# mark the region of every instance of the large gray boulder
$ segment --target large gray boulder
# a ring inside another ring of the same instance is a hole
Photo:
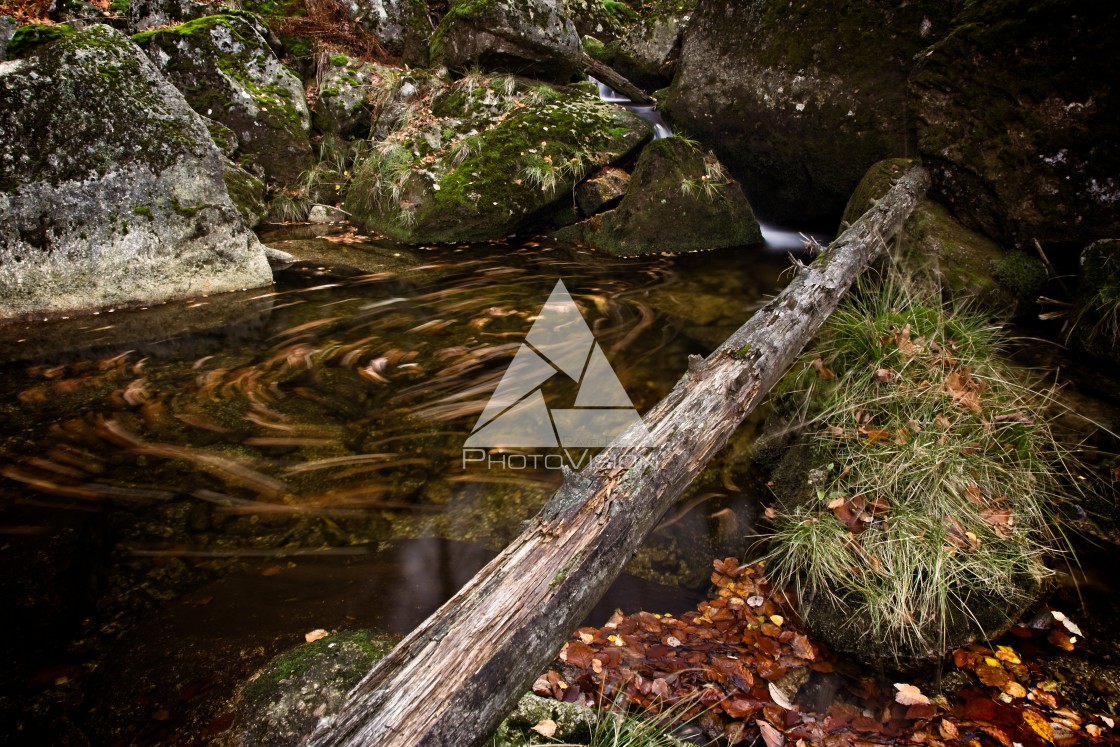
[[[762,241],[760,229],[751,207],[737,182],[729,178],[715,156],[705,153],[684,138],[670,137],[657,140],[646,147],[639,158],[626,193],[618,207],[557,232],[558,237],[587,243],[610,254],[628,256],[664,252],[698,251],[757,243]]]
[[[272,279],[262,246],[247,228],[231,202],[223,179],[224,161],[197,114],[128,38],[105,26],[94,26],[48,45],[26,59],[0,63],[0,318],[78,312],[122,304],[155,302],[268,284]]]
[[[133,37],[197,112],[218,122],[237,134],[236,161],[280,184],[291,184],[311,163],[311,150],[309,142],[310,116],[301,80],[278,60],[255,22],[240,14],[219,14],[205,17],[169,28],[141,33]]]
[[[398,58],[407,65],[422,67],[428,65],[429,53],[429,40],[433,31],[426,4],[423,0],[343,0],[343,4],[358,23],[366,29],[390,55]]]
[[[455,71],[463,71],[476,66],[485,71],[506,72],[561,83],[567,83],[579,68],[582,46],[574,24],[557,0],[455,0],[431,39],[431,57],[433,63],[442,64]]]
[[[907,118],[907,80],[915,54],[947,32],[953,4],[932,0],[903,3],[881,0],[853,4],[836,0],[791,4],[786,0],[751,0],[740,3],[700,0],[685,32],[679,66],[666,107],[676,125],[712,147],[744,185],[753,206],[767,220],[831,229],[867,168],[883,158],[912,155],[915,151],[913,117]]]
[[[212,14],[228,6],[225,2],[206,2],[198,0],[128,0],[127,13],[129,28],[135,33],[192,20]]]
[[[921,156],[933,179],[933,192],[969,226],[998,240],[1033,251],[1032,241],[1051,242],[1076,250],[1094,240],[1120,236],[1120,152],[1113,146],[1120,137],[1120,97],[1111,74],[1120,64],[1116,30],[1120,25],[1120,6],[1061,0],[1043,3],[1021,0],[993,0],[966,4],[949,35],[921,55],[912,82]]]

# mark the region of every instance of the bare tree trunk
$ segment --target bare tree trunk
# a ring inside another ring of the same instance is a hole
[[[928,173],[915,167],[791,283],[706,359],[692,359],[689,372],[645,418],[655,446],[635,448],[636,436],[629,430],[578,474],[571,474],[527,529],[450,600],[406,638],[355,687],[341,713],[322,722],[308,742],[315,747],[371,745],[390,747],[413,745],[456,747],[481,744],[555,655],[566,638],[604,592],[655,525],[789,367],[857,277],[879,256],[929,187]]]
[[[656,102],[653,98],[612,68],[584,53],[580,65],[583,71],[609,86],[616,91],[626,96],[635,104],[651,105]]]

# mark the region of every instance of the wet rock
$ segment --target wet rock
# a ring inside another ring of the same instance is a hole
[[[1009,245],[1029,247],[1031,240],[1079,245],[1120,234],[1120,154],[1108,145],[1120,137],[1120,96],[1103,71],[1117,68],[1120,58],[1112,31],[1120,22],[1120,10],[1108,4],[1088,6],[1069,0],[1038,5],[1024,0],[966,3],[951,32],[922,55],[912,78],[920,151],[933,180],[933,192],[968,226]]]
[[[316,205],[311,208],[308,217],[308,222],[315,224],[334,223],[344,222],[346,218],[345,214],[339,209],[323,205]]]
[[[330,67],[321,75],[318,95],[312,111],[314,124],[320,132],[344,139],[362,138],[368,136],[374,114],[373,94],[381,89],[381,84],[392,73],[382,66],[349,59],[344,55],[338,54],[330,58]]]
[[[611,254],[626,256],[663,252],[693,251],[743,245],[762,242],[761,232],[752,210],[739,185],[728,177],[714,155],[706,154],[681,137],[671,137],[653,141],[642,153],[634,170],[627,193],[617,208],[556,232],[558,238],[585,242]]]
[[[240,164],[259,171],[269,179],[284,184],[291,183],[310,165],[311,151],[308,139],[310,120],[302,85],[298,77],[279,62],[254,22],[241,15],[224,14],[209,16],[174,27],[137,34],[134,39],[199,113],[223,124],[238,135],[236,157]]]
[[[1101,360],[1114,364],[1120,361],[1120,240],[1106,239],[1094,243],[1085,249],[1081,256],[1081,271],[1076,304],[1071,317],[1073,323],[1068,338],[1074,348]]]
[[[230,199],[223,180],[223,160],[201,120],[128,38],[105,26],[93,26],[42,48],[28,59],[3,63],[0,76],[0,317],[82,311],[120,304],[161,301],[268,284],[272,278],[260,244],[246,228]]]
[[[1037,259],[1005,253],[1000,246],[985,236],[962,225],[944,206],[928,197],[919,202],[900,232],[900,253],[909,271],[925,275],[938,284],[946,295],[958,301],[971,300],[997,317],[1017,316],[1016,303],[1031,304],[1038,294],[1039,286],[1030,282],[1026,288],[1013,280],[1041,265]],[[887,159],[872,166],[851,197],[842,218],[841,231],[854,222],[888,192],[894,180],[900,177],[914,162],[907,159]],[[1041,280],[1044,284],[1048,276],[1042,266]]]
[[[486,71],[507,72],[560,83],[568,82],[579,67],[582,45],[573,23],[556,0],[455,0],[430,41],[432,63],[446,65],[450,70],[463,71],[476,66]]]
[[[778,223],[832,227],[867,168],[879,160],[914,152],[913,122],[907,120],[906,83],[914,55],[946,32],[952,5],[925,0],[903,4],[879,0],[854,6],[834,1],[791,5],[783,0],[731,4],[700,0],[685,32],[678,72],[665,105],[674,122],[713,148],[743,185],[758,214]]]
[[[652,134],[643,120],[578,88],[555,88],[510,77],[473,75],[439,89],[438,95],[418,95],[409,102],[409,111],[425,113],[422,117],[402,115],[400,120],[409,124],[374,145],[371,155],[358,166],[344,206],[354,222],[405,242],[423,243],[494,239],[506,236],[539,219],[561,200],[570,199],[571,189],[583,174],[626,157]]]
[[[357,630],[340,632],[292,649],[275,658],[244,685],[238,697],[233,726],[226,741],[232,747],[284,747],[300,744],[324,715],[336,713],[344,702],[349,691],[373,665],[392,649],[400,637],[377,632]]]
[[[381,45],[385,51],[407,65],[422,67],[429,63],[429,41],[433,28],[425,2],[417,0],[343,0],[346,6],[353,16]]]
[[[630,175],[622,169],[612,167],[601,170],[598,174],[576,186],[575,198],[580,211],[585,215],[593,215],[621,199],[626,193],[630,180]]]

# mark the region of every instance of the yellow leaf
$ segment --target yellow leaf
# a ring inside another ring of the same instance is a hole
[[[1053,742],[1053,733],[1051,727],[1044,717],[1037,712],[1032,710],[1023,710],[1023,716],[1024,720],[1040,737],[1049,742]]]

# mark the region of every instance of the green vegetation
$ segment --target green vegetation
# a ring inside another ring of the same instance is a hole
[[[342,67],[347,65],[350,59],[344,54],[335,54],[330,59],[332,66],[338,67]]]
[[[7,59],[13,59],[22,58],[32,54],[42,46],[70,36],[76,33],[74,29],[65,24],[51,25],[29,24],[16,29],[6,48]]]
[[[831,317],[812,352],[780,384],[782,401],[804,435],[775,477],[779,500],[770,573],[796,592],[815,630],[833,645],[877,659],[931,656],[998,630],[1033,599],[1048,571],[1042,561],[1061,544],[1049,521],[1063,490],[1068,489],[1067,452],[1052,437],[1046,418],[1049,396],[1026,383],[1027,375],[999,359],[1001,333],[977,315],[945,312],[935,294],[909,288],[897,277],[864,286]]]

